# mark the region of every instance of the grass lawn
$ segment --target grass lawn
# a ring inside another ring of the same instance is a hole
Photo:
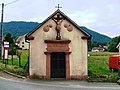
[[[110,71],[108,63],[109,63],[109,56],[111,55],[115,55],[119,53],[102,52],[89,52],[90,56],[88,58],[88,69],[89,79],[87,80],[91,81],[95,81],[110,82],[116,82],[117,80],[118,74],[119,73],[115,72]]]
[[[13,65],[12,64],[12,60],[11,55],[9,55],[8,64],[7,63],[6,67],[5,69],[5,64],[3,64],[3,60],[0,60],[0,71],[5,70],[15,73],[20,75],[24,75],[27,74],[28,66],[28,64],[25,68],[24,70],[24,67],[28,60],[28,50],[18,50],[18,52],[22,52],[21,55],[21,67],[19,67],[19,59],[16,54],[15,56],[14,54]]]
[[[21,65],[23,68],[28,60],[28,50],[18,50],[19,53],[21,53],[20,59],[21,61]],[[18,56],[15,55],[13,61],[13,65],[19,66],[19,60]],[[10,58],[8,60],[8,64],[11,65],[12,65],[12,59],[10,55]]]

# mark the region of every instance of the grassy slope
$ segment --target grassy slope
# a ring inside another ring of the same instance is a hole
[[[88,67],[89,71],[88,69],[89,75],[89,79],[87,80],[92,81],[103,81],[112,82],[116,82],[117,80],[118,75],[117,72],[112,72],[110,71],[108,63],[109,63],[109,56],[112,55],[116,54],[118,53],[103,52],[89,52],[90,56],[88,59]]]
[[[5,64],[3,64],[3,60],[0,60],[0,71],[5,70],[15,73],[20,75],[24,75],[28,73],[27,72],[26,70],[28,69],[28,64],[25,71],[24,69],[23,69],[25,65],[28,60],[28,51],[26,50],[20,50],[17,52],[22,52],[21,57],[21,66],[23,67],[19,67],[19,61],[17,56],[14,56],[13,62],[13,66],[12,63],[12,61],[11,56],[8,60],[8,64],[5,69]],[[26,73],[25,74],[25,72],[26,72]]]

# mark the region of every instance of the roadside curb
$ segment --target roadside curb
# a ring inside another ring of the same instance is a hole
[[[10,75],[20,78],[25,79],[26,77],[18,75],[15,74],[5,70],[2,71]]]

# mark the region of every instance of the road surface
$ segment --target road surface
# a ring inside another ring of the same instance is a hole
[[[0,90],[120,90],[120,86],[115,83],[89,83],[85,81],[71,80],[66,81],[64,80],[54,80],[50,81],[42,80],[27,80],[19,81],[7,79],[0,77]]]

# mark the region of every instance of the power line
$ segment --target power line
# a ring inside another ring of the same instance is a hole
[[[11,2],[10,2],[6,4],[5,5],[5,6],[11,4],[12,4],[16,2],[20,0],[16,0]]]

